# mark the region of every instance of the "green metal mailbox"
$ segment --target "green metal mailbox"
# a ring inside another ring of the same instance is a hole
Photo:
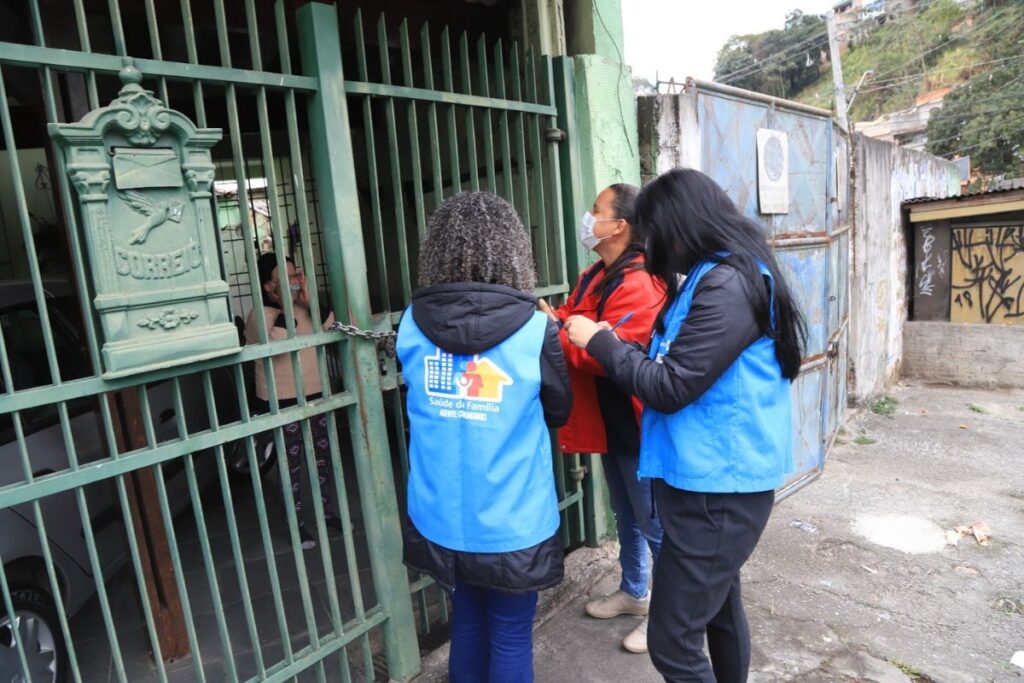
[[[230,318],[228,287],[222,276],[211,194],[215,171],[209,149],[223,137],[221,129],[197,128],[186,115],[170,109],[141,86],[142,74],[129,64],[119,72],[123,87],[111,104],[88,113],[78,124],[50,124],[49,133],[62,147],[67,172],[78,194],[95,296],[93,302],[103,328],[103,378],[112,378],[237,352],[239,348],[237,331]]]

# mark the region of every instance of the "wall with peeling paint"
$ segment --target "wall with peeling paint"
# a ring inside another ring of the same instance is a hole
[[[903,327],[907,318],[908,270],[907,244],[900,206],[903,201],[917,197],[948,197],[959,193],[959,176],[953,163],[925,153],[908,150],[887,142],[855,135],[854,197],[855,205],[850,352],[850,397],[852,401],[864,401],[882,392],[899,377],[903,353]]]

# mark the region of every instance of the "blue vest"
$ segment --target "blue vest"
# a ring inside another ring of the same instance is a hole
[[[486,553],[521,550],[551,538],[560,524],[551,457],[551,443],[540,399],[541,376],[540,359],[548,318],[539,312],[504,342],[476,356],[453,355],[431,343],[418,327],[409,308],[402,320],[396,345],[407,389],[407,410],[410,426],[410,473],[408,483],[408,513],[417,530],[429,541],[453,550]]]
[[[793,468],[790,382],[782,376],[772,339],[764,335],[749,346],[715,383],[693,402],[675,413],[667,414],[648,408],[643,412],[639,476],[661,478],[672,487],[695,492],[718,493],[760,492],[778,488]],[[718,263],[704,260],[694,267],[664,318],[665,333],[653,335],[649,358],[658,361],[666,353],[686,320],[699,280]],[[774,282],[763,264],[760,272],[770,280],[771,326],[775,326],[774,303]]]

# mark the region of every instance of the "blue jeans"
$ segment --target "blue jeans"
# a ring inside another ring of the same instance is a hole
[[[532,627],[538,600],[537,592],[514,594],[469,585],[456,581],[455,590],[452,594],[453,605],[452,628],[449,661],[449,680],[453,683],[533,683]]]
[[[619,561],[622,573],[620,589],[635,598],[647,596],[651,567],[648,561],[647,551],[649,546],[655,565],[661,546],[663,531],[658,517],[652,517],[653,508],[651,479],[637,479],[639,455],[626,455],[604,454],[602,459],[610,494],[612,507],[616,517],[620,549]]]

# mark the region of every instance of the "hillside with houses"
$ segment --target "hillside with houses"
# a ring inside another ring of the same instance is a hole
[[[858,132],[963,162],[965,176],[970,174],[976,185],[998,183],[1003,179],[1024,175],[1024,3],[1007,0],[843,0],[834,6],[835,28],[846,89],[849,117]],[[716,81],[832,109],[834,88],[825,17],[792,12],[781,29],[749,36],[734,36],[720,51],[715,73]]]

